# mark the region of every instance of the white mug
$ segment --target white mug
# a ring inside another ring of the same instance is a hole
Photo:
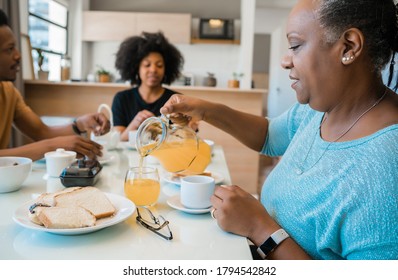
[[[46,164],[47,174],[51,177],[59,177],[61,174],[64,168],[70,165],[75,161],[76,157],[76,152],[72,151],[65,151],[64,149],[60,148],[55,151],[45,153]]]
[[[97,111],[99,113],[104,109],[107,111],[110,119],[110,131],[106,134],[100,136],[96,136],[93,132],[90,136],[91,140],[96,142],[103,146],[105,149],[110,150],[117,148],[118,145],[120,141],[120,132],[113,129],[113,115],[110,107],[106,104],[100,104]]]
[[[136,143],[137,131],[139,130],[133,130],[128,132],[128,141],[130,146],[135,149],[136,147]]]
[[[210,146],[211,150],[211,154],[213,154],[215,142],[213,140],[205,139],[203,141]]]
[[[215,186],[215,182],[214,178],[208,176],[198,175],[191,176],[181,177],[181,193],[180,200],[182,205],[187,208],[198,209],[202,209],[210,207],[211,205],[210,199],[214,192]]]

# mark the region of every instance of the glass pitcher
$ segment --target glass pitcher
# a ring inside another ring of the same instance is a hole
[[[203,173],[210,162],[211,158],[211,150],[210,146],[200,139],[192,129],[187,126],[181,126],[176,124],[172,124],[168,118],[163,115],[160,117],[152,117],[145,120],[139,127],[137,132],[136,147],[142,158],[148,155],[156,157],[159,161],[165,170],[174,173],[178,173],[184,175],[191,175]]]

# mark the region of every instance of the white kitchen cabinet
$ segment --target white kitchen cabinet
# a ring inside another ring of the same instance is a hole
[[[191,14],[163,13],[145,13],[123,12],[89,11],[85,11],[83,14],[83,28],[82,37],[83,41],[89,41],[93,42],[104,41],[121,41],[128,37],[141,34],[143,31],[150,32],[155,32],[162,31],[172,44],[189,44],[191,39]]]

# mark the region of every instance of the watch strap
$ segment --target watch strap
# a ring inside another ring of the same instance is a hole
[[[84,134],[85,133],[87,132],[85,131],[80,131],[77,125],[77,121],[75,118],[72,123],[72,128],[75,134],[80,135]]]
[[[257,251],[259,254],[263,259],[267,258],[268,254],[275,250],[277,246],[290,236],[288,234],[284,229],[279,229],[273,233],[264,243],[257,248]]]

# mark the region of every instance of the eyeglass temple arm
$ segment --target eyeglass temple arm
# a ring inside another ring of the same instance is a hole
[[[156,229],[149,225],[145,223],[142,219],[140,215],[139,214],[136,218],[137,221],[146,228],[158,235],[167,240],[171,240],[173,239],[173,235],[171,231],[168,227],[167,225],[168,225],[169,222],[167,221],[161,225],[158,229]],[[167,226],[170,236],[168,236],[161,234],[161,233],[157,231],[161,229],[165,226]]]

